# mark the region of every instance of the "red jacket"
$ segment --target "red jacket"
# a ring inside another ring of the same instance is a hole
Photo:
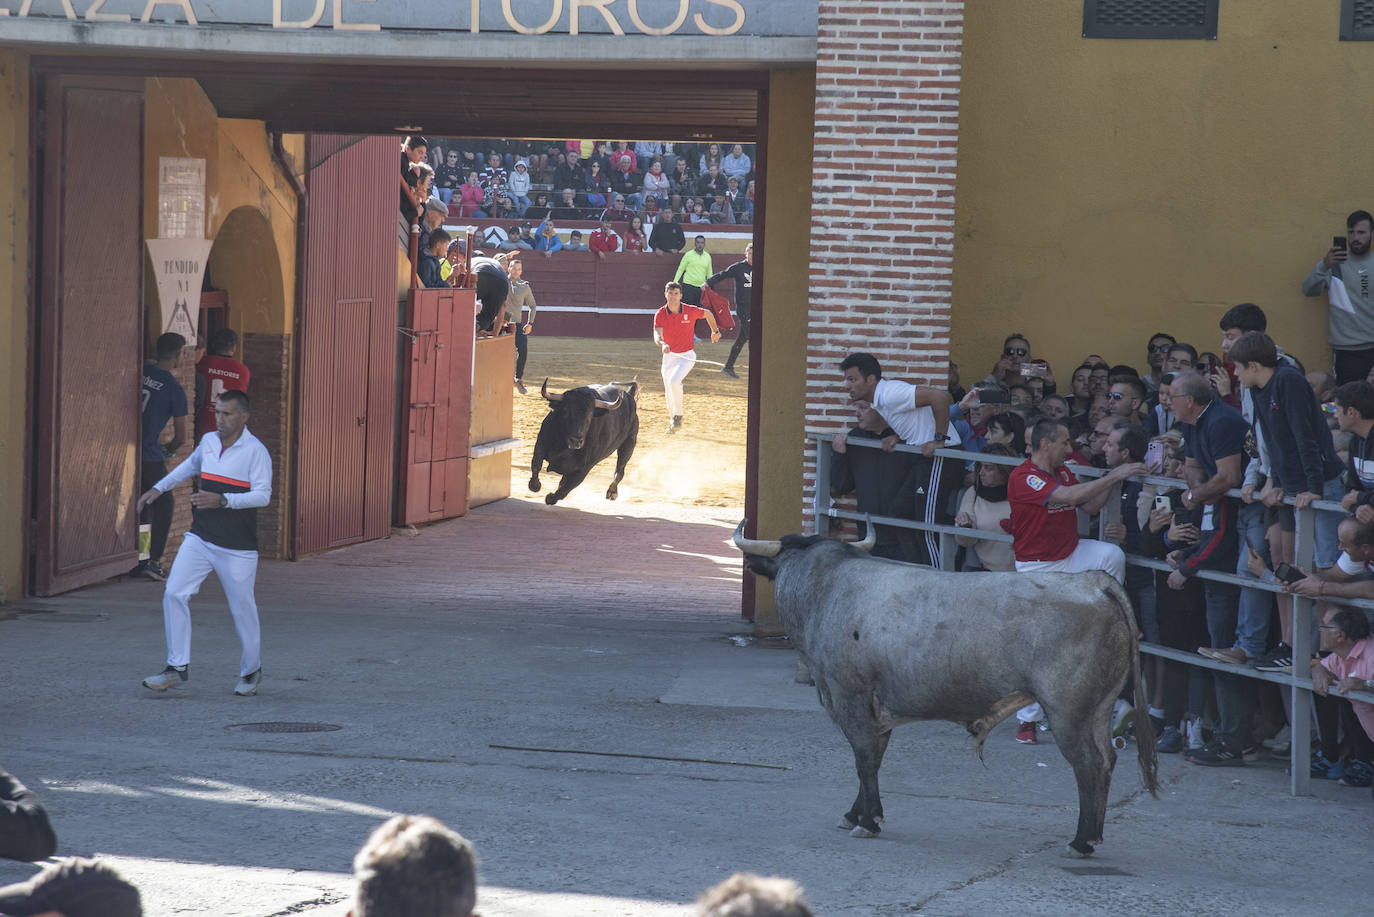
[[[591,233],[588,244],[589,249],[594,252],[617,252],[621,250],[621,237],[613,231],[605,232],[599,228]]]

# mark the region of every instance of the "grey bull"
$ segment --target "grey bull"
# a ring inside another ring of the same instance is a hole
[[[820,536],[785,535],[780,541],[746,540],[742,521],[734,536],[752,571],[773,581],[780,621],[810,668],[823,706],[851,744],[859,779],[859,795],[842,820],[855,836],[877,836],[883,816],[877,775],[893,728],[905,722],[946,719],[964,726],[974,738],[979,758],[988,733],[1011,713],[1034,700],[1042,705],[1061,753],[1072,767],[1079,793],[1079,820],[1070,852],[1087,857],[1102,838],[1110,781],[1116,758],[1110,731],[1114,701],[1128,683],[1144,699],[1134,616],[1125,590],[1106,573],[947,573],[870,556],[871,540],[858,546]],[[1137,718],[1138,760],[1145,788],[1157,796],[1156,742],[1147,716]]]

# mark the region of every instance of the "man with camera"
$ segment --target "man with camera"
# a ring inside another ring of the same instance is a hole
[[[1325,293],[1328,299],[1329,342],[1334,352],[1334,369],[1338,384],[1365,379],[1374,364],[1374,292],[1371,288],[1371,275],[1374,271],[1374,256],[1370,252],[1371,232],[1374,228],[1374,216],[1363,210],[1356,210],[1347,217],[1347,235],[1334,237],[1332,246],[1302,282],[1301,288],[1304,296],[1315,297]]]

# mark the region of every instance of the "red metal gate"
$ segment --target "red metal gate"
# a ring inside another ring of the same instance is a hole
[[[36,508],[31,591],[42,596],[63,592],[128,571],[137,563],[135,504],[140,475],[140,401],[143,318],[142,278],[143,80],[50,76],[44,96],[41,265],[38,331],[33,484]]]
[[[311,134],[307,144],[307,200],[304,294],[300,317],[299,382],[296,449],[295,552],[299,555],[388,535],[392,514],[396,352],[396,223],[399,144],[395,137],[352,137]]]
[[[398,521],[404,525],[464,515],[467,511],[472,382],[476,300],[474,290],[418,289],[410,293],[404,388],[408,427],[403,449]]]

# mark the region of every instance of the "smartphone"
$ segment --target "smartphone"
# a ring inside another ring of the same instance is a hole
[[[1186,525],[1191,524],[1191,512],[1184,510],[1179,510],[1174,513],[1173,520],[1174,524],[1179,525]]]
[[[1160,494],[1155,497],[1154,506],[1154,510],[1159,511],[1172,511],[1172,505],[1168,495]]]
[[[1162,471],[1162,464],[1164,456],[1164,443],[1159,441],[1149,442],[1145,455],[1145,463],[1147,470],[1157,473]],[[1160,508],[1158,504],[1160,499],[1164,500],[1166,505],[1162,508],[1168,509],[1168,498],[1161,495],[1156,498],[1156,508]]]
[[[1333,247],[1340,250],[1345,251],[1347,250],[1347,239],[1343,236],[1335,236],[1333,239]]]
[[[1303,579],[1307,576],[1300,570],[1286,563],[1281,562],[1275,568],[1274,572],[1277,579],[1286,584],[1291,584]]]
[[[1020,374],[1025,377],[1036,377],[1043,378],[1045,375],[1045,367],[1039,364],[1033,363],[1022,363],[1020,366]]]

